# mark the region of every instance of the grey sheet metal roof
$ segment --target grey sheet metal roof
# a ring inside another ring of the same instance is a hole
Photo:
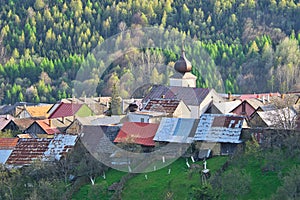
[[[43,160],[46,161],[60,160],[60,158],[64,155],[75,146],[77,139],[78,136],[76,135],[58,134],[56,135],[55,135],[48,146],[48,149],[45,151]]]
[[[197,129],[195,135],[194,140],[199,141],[219,142],[228,143],[240,143],[240,135],[242,130],[242,126],[244,118],[242,116],[218,114],[203,114],[200,118]]]
[[[154,138],[155,141],[167,142],[182,143],[192,143],[195,132],[195,130],[199,121],[198,119],[177,118],[163,118],[160,123],[159,127]]]

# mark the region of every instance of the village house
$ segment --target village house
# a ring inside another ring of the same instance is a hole
[[[264,111],[257,111],[251,115],[250,123],[251,127],[262,127],[266,128],[267,127],[271,128],[286,129],[295,129],[297,125],[297,119],[298,119],[296,110],[293,108],[287,108],[289,107],[281,109],[276,109]]]
[[[124,145],[129,144],[135,144],[140,145],[143,149],[143,151],[150,151],[148,150],[152,149],[147,147],[152,147],[152,148],[156,145],[153,139],[155,135],[158,128],[159,124],[150,123],[132,122],[125,122],[121,128],[117,136],[114,141],[116,143],[123,143]],[[136,146],[132,147],[135,148],[135,147]]]
[[[8,115],[0,115],[0,131],[3,132],[6,130],[7,130],[8,127],[7,126],[11,121],[13,118],[11,115],[7,114]]]
[[[20,118],[29,118],[40,119],[44,119],[48,118],[48,113],[49,109],[54,105],[50,104],[41,104],[43,105],[31,106],[25,106],[23,110],[19,113],[17,117]]]
[[[60,134],[65,133],[65,131],[72,122],[73,118],[71,117],[66,117],[63,122],[57,118],[52,119],[38,120],[34,121],[24,132],[24,133],[28,134],[33,138],[39,138],[44,137],[51,138],[56,134]]]
[[[6,151],[6,159],[3,158],[3,163],[8,167],[20,167],[31,164],[37,161],[46,161],[51,162],[55,160],[60,160],[64,156],[71,150],[74,148],[77,142],[77,136],[71,135],[57,134],[52,139],[48,138],[21,138],[23,139],[15,138],[10,138],[0,139],[0,147],[1,145],[1,140],[9,144],[5,149],[11,151]]]
[[[2,129],[5,130],[9,130],[14,132],[15,133],[22,134],[35,120],[31,118],[14,118],[12,119],[11,119],[7,125]]]
[[[232,154],[235,150],[238,144],[243,143],[240,139],[244,117],[235,115],[225,114],[203,114],[200,119],[198,126],[195,133],[194,140],[196,143],[196,148],[200,150],[203,149],[208,149],[212,150],[213,155],[225,155]]]
[[[142,111],[129,112],[126,116],[127,121],[130,122],[137,122],[154,123],[159,123],[161,120],[161,118],[166,116],[166,113],[152,111],[144,110]]]
[[[175,99],[170,99],[159,98],[155,99],[149,99],[148,102],[146,102],[144,107],[142,111],[144,110],[147,111],[151,111],[163,113],[166,117],[170,117],[179,118],[177,117],[186,118],[190,118],[191,116],[191,111],[187,105],[181,100]]]
[[[256,109],[260,107],[266,105],[263,102],[258,99],[245,99],[247,100],[243,100],[238,106],[233,109],[230,113],[233,113],[239,115],[245,116],[246,119],[249,120],[251,115],[256,111]]]
[[[195,140],[193,140],[199,121],[199,119],[174,118],[162,118],[157,131],[154,138],[154,141],[158,142],[179,143],[186,143],[190,144]]]
[[[233,101],[217,102],[212,103],[211,105],[205,113],[216,114],[228,114],[234,109],[241,104],[241,101],[239,100],[235,100]]]

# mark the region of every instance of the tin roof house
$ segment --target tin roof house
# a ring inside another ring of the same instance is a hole
[[[214,155],[225,155],[232,154],[238,144],[243,143],[240,139],[244,117],[235,115],[225,114],[203,114],[200,118],[195,134],[194,139],[197,143],[197,149],[211,149]]]

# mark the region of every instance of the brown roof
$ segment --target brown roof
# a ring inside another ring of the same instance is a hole
[[[20,138],[0,138],[0,149],[12,149],[16,146],[19,139]]]
[[[173,114],[177,108],[180,102],[180,100],[172,99],[152,99],[150,100],[149,100],[144,108],[144,110],[146,110],[158,112],[164,112],[168,114]]]
[[[174,99],[183,100],[183,102],[187,105],[199,106],[207,96],[211,90],[212,89],[204,88],[197,88],[187,87],[171,86],[167,87],[162,85],[154,85],[151,90],[146,96],[143,100],[143,102],[146,102],[150,99],[161,98],[163,97],[167,99]]]
[[[29,113],[31,117],[40,117],[47,118],[47,113],[52,106],[53,105],[46,105],[44,106],[30,106],[26,107],[27,112]]]
[[[25,138],[27,139],[19,139],[19,141],[14,149],[5,164],[22,165],[31,164],[33,161],[41,159],[45,152],[48,148],[49,142],[50,144],[51,139],[42,138],[38,139],[32,139],[34,138],[29,139]]]
[[[23,118],[19,119],[13,119],[13,121],[18,127],[21,131],[23,131],[29,127],[34,121],[34,119],[28,118]]]

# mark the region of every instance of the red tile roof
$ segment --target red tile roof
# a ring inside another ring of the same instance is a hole
[[[60,133],[59,129],[57,127],[53,127],[49,125],[49,120],[37,120],[36,122],[48,135],[52,135],[56,133]]]
[[[146,110],[158,112],[164,112],[168,114],[173,114],[177,108],[180,102],[180,100],[170,99],[153,99],[149,100],[144,108]]]
[[[42,159],[43,156],[45,152],[48,148],[49,142],[50,144],[51,139],[44,138],[36,139],[30,138],[32,139],[19,139],[19,141],[14,149],[5,164],[22,165],[30,164],[35,160]]]
[[[122,127],[114,141],[115,142],[124,142],[128,141],[130,143],[134,143],[147,146],[155,146],[155,142],[153,140],[154,137],[158,128],[159,124],[148,123],[134,122],[125,122]]]
[[[20,138],[0,138],[0,149],[12,149],[16,146],[19,139]]]
[[[63,101],[49,117],[50,118],[58,118],[63,117],[74,116],[77,112],[82,106],[84,104],[67,103],[63,103]]]

